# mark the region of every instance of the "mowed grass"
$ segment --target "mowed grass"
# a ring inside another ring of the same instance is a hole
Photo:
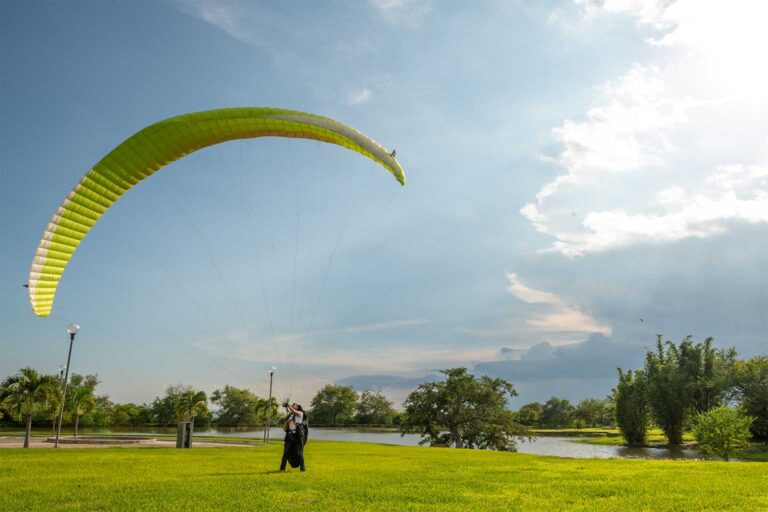
[[[157,448],[76,449],[3,449],[0,453],[0,511],[132,510],[248,510],[319,510],[350,511],[445,510],[449,511],[496,510],[681,511],[768,510],[768,472],[763,464],[688,461],[576,460],[507,453],[311,441],[306,450],[308,472],[277,473],[282,446],[203,448],[188,450]]]

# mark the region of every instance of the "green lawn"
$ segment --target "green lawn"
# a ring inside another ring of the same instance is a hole
[[[151,448],[31,450],[3,449],[0,453],[0,511],[128,510],[248,510],[352,510],[455,510],[464,512],[474,510],[631,510],[635,511],[768,510],[768,472],[763,464],[684,461],[574,460],[505,453],[311,441],[307,448],[308,473],[293,471],[284,474],[276,472],[281,449],[279,445],[239,448],[198,448],[190,450]]]

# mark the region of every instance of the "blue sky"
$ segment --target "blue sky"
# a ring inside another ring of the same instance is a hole
[[[561,394],[573,400],[610,393],[616,366],[637,367],[657,332],[671,339],[715,337],[717,346],[734,346],[745,356],[768,352],[768,106],[768,73],[760,63],[767,41],[754,3],[620,1],[474,2],[381,0],[366,2],[1,3],[0,32],[0,375],[28,365],[53,373],[66,356],[66,323],[80,322],[72,371],[100,374],[103,390],[116,400],[149,401],[170,384],[189,383],[210,391],[227,383],[266,393],[266,367],[277,365],[277,395],[307,400],[319,386],[333,381],[381,388],[398,402],[420,378],[440,368],[462,365],[512,380],[521,392],[517,404]],[[42,229],[68,190],[104,154],[134,132],[155,121],[185,112],[244,105],[282,106],[330,116],[356,127],[397,152],[409,180],[402,189],[380,168],[356,154],[313,142],[266,139],[232,142],[191,155],[136,187],[108,212],[82,244],[65,273],[51,318],[35,318],[22,287]]]

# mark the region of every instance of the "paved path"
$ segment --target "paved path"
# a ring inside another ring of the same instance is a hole
[[[63,443],[58,444],[60,448],[113,448],[117,447],[124,448],[149,447],[175,447],[176,441],[171,439],[158,439],[150,443],[122,444],[117,444],[99,443],[97,444]],[[253,446],[246,444],[203,441],[193,441],[193,447],[248,447]],[[0,449],[5,448],[23,448],[24,437],[0,437]],[[30,440],[30,448],[54,448],[54,443],[45,442],[47,438],[41,437],[32,437]]]

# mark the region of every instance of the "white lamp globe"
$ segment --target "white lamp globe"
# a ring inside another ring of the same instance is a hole
[[[74,323],[70,323],[67,327],[67,332],[71,335],[75,335],[79,332],[80,328],[79,324]]]

